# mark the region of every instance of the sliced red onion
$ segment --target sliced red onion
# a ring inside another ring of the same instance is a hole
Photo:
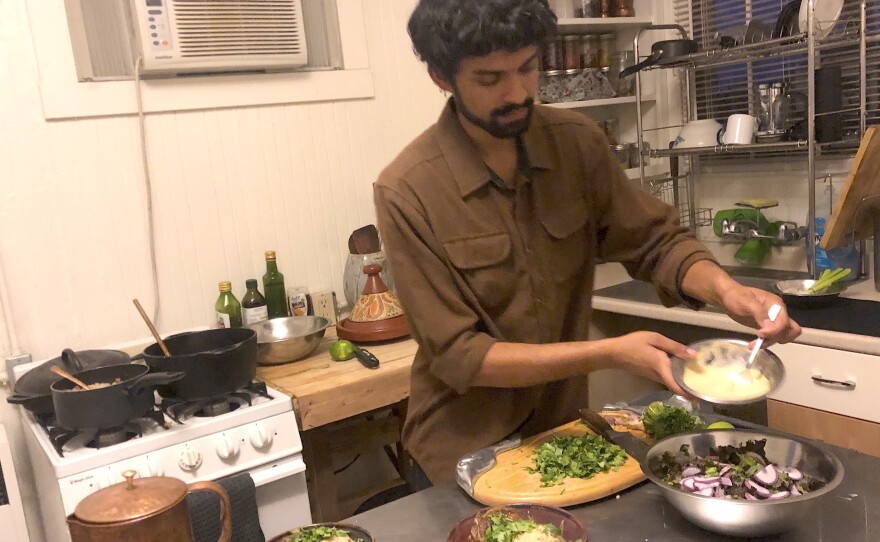
[[[719,476],[722,476],[731,470],[732,466],[730,465],[725,464],[721,469],[719,472]]]
[[[694,494],[695,494],[708,497],[712,497],[714,493],[714,489],[712,488],[704,488],[706,489],[701,489],[695,492]]]
[[[796,481],[802,480],[804,476],[802,472],[796,468],[792,467],[788,467],[782,470],[787,473],[791,480]]]
[[[755,483],[750,480],[746,480],[744,485],[756,493],[758,497],[763,498],[768,498],[770,495],[770,491],[764,487],[759,484]]]
[[[772,465],[769,465],[754,475],[753,478],[762,484],[766,486],[770,486],[774,484],[778,481],[778,475],[775,469]]]
[[[720,482],[718,481],[706,483],[697,482],[695,478],[695,482],[694,484],[696,489],[698,490],[711,489],[716,488],[720,486]]]
[[[702,483],[711,483],[716,482],[720,480],[720,476],[694,476],[694,478],[695,482]]]
[[[730,477],[724,476],[722,477],[721,477],[719,481],[722,486],[731,487],[733,486],[733,482]]]
[[[751,457],[758,461],[758,463],[762,465],[766,465],[767,464],[765,460],[758,454],[755,452],[749,451],[744,454],[745,455]]]
[[[687,478],[683,478],[680,482],[680,486],[685,490],[692,492],[696,490],[694,483],[694,480],[691,476]]]
[[[682,471],[681,476],[684,477],[691,477],[699,474],[702,472],[700,468],[696,467],[687,467]]]
[[[759,500],[759,499],[750,493],[745,493],[745,499],[748,500],[755,501]]]
[[[778,491],[780,492],[771,493],[769,497],[769,499],[782,499],[790,496],[790,492],[788,491]]]
[[[721,498],[725,496],[724,491],[720,488],[722,487],[716,487],[714,490],[713,497],[717,498]]]
[[[790,491],[791,495],[796,496],[803,495],[793,483],[790,488]]]

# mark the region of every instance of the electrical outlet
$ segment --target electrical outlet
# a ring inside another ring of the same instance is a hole
[[[333,324],[337,323],[337,309],[335,292],[331,291],[324,291],[310,294],[313,311],[313,315],[325,317]]]

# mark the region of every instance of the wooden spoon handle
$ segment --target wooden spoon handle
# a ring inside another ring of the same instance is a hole
[[[170,353],[155,327],[136,297],[133,302],[142,317],[149,328],[152,334],[166,357],[170,357]]]
[[[86,384],[79,379],[69,373],[63,369],[57,366],[53,366],[49,369],[54,373],[72,382],[85,390],[91,390],[90,386]]]

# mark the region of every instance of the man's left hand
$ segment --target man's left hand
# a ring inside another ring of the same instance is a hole
[[[771,293],[760,289],[739,285],[729,289],[721,297],[721,304],[724,309],[731,319],[741,324],[758,330],[757,335],[765,339],[765,345],[773,343],[786,343],[792,341],[801,334],[801,327],[789,317],[783,301],[777,296]],[[773,304],[779,304],[782,308],[774,322],[769,320],[768,313]]]

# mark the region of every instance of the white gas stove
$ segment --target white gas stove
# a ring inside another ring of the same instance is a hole
[[[305,467],[301,455],[302,445],[290,397],[256,382],[252,390],[238,393],[227,402],[221,402],[208,409],[188,409],[181,404],[164,410],[157,395],[157,409],[147,418],[133,420],[122,430],[96,436],[94,432],[76,433],[53,427],[51,420],[37,420],[34,415],[22,408],[29,451],[32,457],[46,541],[57,542],[70,540],[65,519],[83,498],[100,489],[123,481],[122,472],[135,469],[139,476],[171,476],[187,482],[216,479],[247,471],[254,480],[261,526],[267,539],[288,529],[312,523],[305,483]],[[14,368],[16,379],[41,362],[37,362]]]

